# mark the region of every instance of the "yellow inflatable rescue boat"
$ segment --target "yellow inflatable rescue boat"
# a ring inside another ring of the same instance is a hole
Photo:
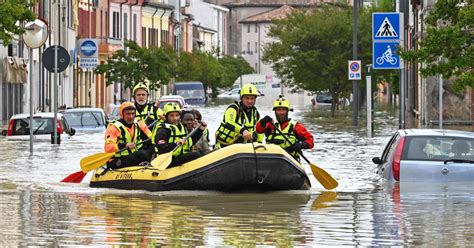
[[[136,166],[113,170],[107,170],[103,168],[96,170],[90,181],[90,187],[98,187],[124,189],[133,189],[153,191],[186,190],[210,190],[230,192],[235,191],[264,191],[287,190],[308,190],[311,186],[310,181],[302,165],[280,147],[276,145],[255,143],[253,144],[236,144],[212,152],[188,163],[161,171],[152,166]]]

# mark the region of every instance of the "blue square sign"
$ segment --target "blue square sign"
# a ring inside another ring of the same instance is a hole
[[[380,43],[373,43],[373,62],[372,60],[373,69],[401,69],[400,57],[396,53],[397,47],[399,44],[399,42],[384,42]]]
[[[372,13],[372,37],[373,41],[380,41],[401,40],[401,32],[400,28],[401,18],[401,14],[396,12],[388,12],[384,13]]]

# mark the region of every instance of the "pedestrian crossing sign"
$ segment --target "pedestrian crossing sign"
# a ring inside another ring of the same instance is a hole
[[[385,12],[383,13],[373,13],[372,18],[372,37],[373,41],[386,41],[399,40],[401,39],[400,34],[400,23],[404,23],[401,20],[402,16],[400,13],[394,12]]]

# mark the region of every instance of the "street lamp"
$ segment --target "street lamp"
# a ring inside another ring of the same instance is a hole
[[[29,84],[30,92],[29,96],[30,120],[29,126],[30,136],[30,154],[33,154],[33,93],[33,49],[41,47],[46,41],[48,37],[48,26],[44,21],[40,19],[36,19],[35,21],[26,23],[25,26],[25,32],[23,35],[23,39],[25,43],[29,48]]]

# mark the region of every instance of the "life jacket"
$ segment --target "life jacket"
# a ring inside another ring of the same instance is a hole
[[[169,145],[170,144],[175,143],[180,139],[184,139],[187,135],[188,133],[186,129],[183,124],[180,123],[176,125],[171,124],[167,123],[162,123],[156,128],[154,128],[153,132],[152,137],[155,137],[157,132],[160,128],[165,128],[169,130],[170,130],[170,136],[168,140]],[[193,142],[191,137],[186,140],[186,142],[173,152],[173,156],[176,157],[183,154],[188,153],[191,151],[191,147],[193,146]],[[159,149],[155,146],[155,151],[158,155],[159,153]],[[152,144],[155,144],[155,141],[153,140]]]
[[[216,142],[227,146],[236,143],[245,143],[240,134],[240,132],[235,132],[236,126],[228,122],[227,120],[233,119],[238,128],[246,128],[250,132],[255,133],[255,126],[258,120],[258,113],[256,108],[252,107],[249,112],[251,116],[247,116],[246,112],[241,109],[241,103],[236,102],[227,108],[232,108],[237,112],[236,116],[232,116],[226,112],[224,117],[216,133]]]
[[[134,131],[133,140],[131,135],[125,126],[119,121],[115,121],[111,124],[114,125],[121,133],[121,134],[117,141],[118,143],[122,143],[126,144],[128,143],[132,143],[138,144],[138,145],[137,145],[135,149],[125,149],[124,151],[115,153],[114,157],[121,157],[129,155],[134,152],[138,150],[142,147],[141,143],[139,144],[138,143],[141,141],[140,134],[140,128],[136,119],[133,124],[134,126]]]
[[[287,126],[282,130],[281,127],[280,123],[276,122],[275,127],[281,131],[281,133],[275,130],[271,134],[267,136],[266,141],[268,143],[270,143],[278,145],[282,148],[285,149],[290,147],[294,144],[298,142],[298,140],[295,134],[294,133],[294,127],[295,127],[297,123],[298,122],[294,120],[290,120]],[[293,157],[298,158],[299,156],[300,155],[296,152],[294,151],[289,154],[293,156]],[[288,142],[285,138],[286,137],[291,143]],[[284,138],[282,135],[283,133],[285,136]]]
[[[148,125],[149,125],[155,120],[160,120],[160,116],[156,116],[158,111],[158,115],[160,111],[160,109],[157,109],[157,107],[150,103],[151,104],[146,104],[142,111],[140,113],[137,108],[136,113],[135,120],[141,120]]]

